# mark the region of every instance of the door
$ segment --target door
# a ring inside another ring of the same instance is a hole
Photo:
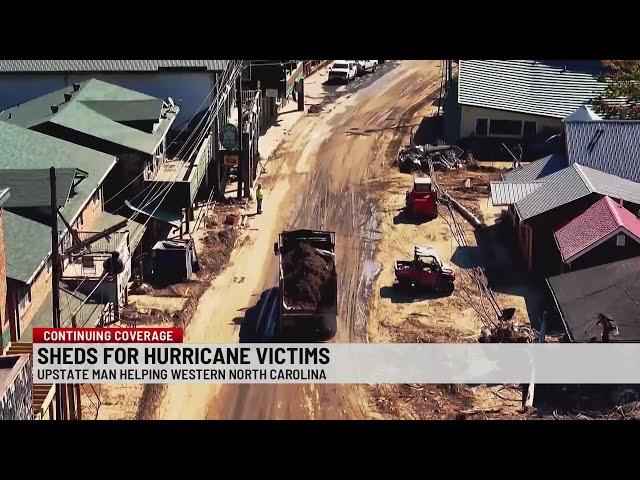
[[[436,284],[437,280],[439,276],[439,265],[437,261],[434,257],[425,257],[419,261],[420,268],[419,275],[419,281],[421,286],[429,288],[434,288]]]

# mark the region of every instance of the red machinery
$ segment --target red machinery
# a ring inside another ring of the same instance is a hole
[[[407,210],[412,216],[421,217],[433,218],[437,217],[437,194],[432,187],[432,182],[430,177],[414,177],[414,181],[413,190],[406,193],[406,206]]]
[[[410,261],[395,261],[394,266],[395,275],[398,286],[425,288],[439,292],[443,292],[450,294],[454,289],[455,274],[452,268],[441,261],[435,249],[427,246],[414,246],[414,259]]]

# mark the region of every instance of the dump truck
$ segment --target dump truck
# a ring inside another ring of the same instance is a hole
[[[310,341],[327,341],[335,336],[337,329],[337,279],[335,263],[335,232],[302,229],[282,232],[274,246],[274,252],[279,258],[279,279],[278,292],[279,314],[279,331],[282,338],[305,342]]]

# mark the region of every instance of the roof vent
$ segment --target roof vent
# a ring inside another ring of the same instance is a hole
[[[80,89],[80,84],[78,83],[73,83],[72,88],[73,86],[73,91],[76,92]]]
[[[58,106],[56,105],[52,105],[51,108],[52,113],[57,113],[58,111]]]
[[[67,102],[71,100],[72,98],[72,94],[70,93],[65,93],[64,96],[65,102]]]

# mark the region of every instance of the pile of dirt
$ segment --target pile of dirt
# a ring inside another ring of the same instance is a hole
[[[479,343],[530,343],[534,341],[534,336],[529,329],[517,328],[513,322],[502,322],[495,327],[490,328],[486,327],[482,328],[479,339],[478,338]]]
[[[308,309],[313,310],[317,309],[324,297],[331,292],[331,284],[330,280],[335,267],[333,255],[322,251],[305,242],[301,242],[282,256],[284,276],[284,295],[287,306],[299,309]]]

